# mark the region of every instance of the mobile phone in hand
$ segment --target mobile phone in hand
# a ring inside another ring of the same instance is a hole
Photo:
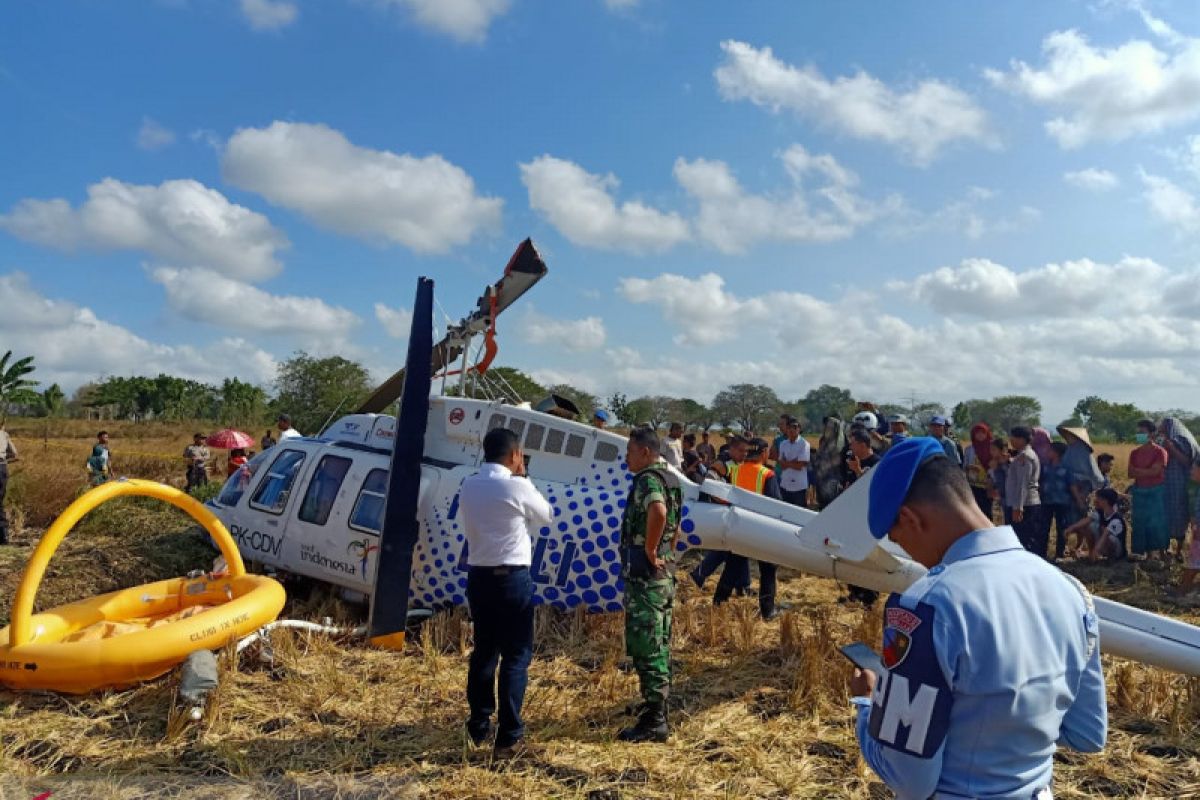
[[[857,667],[871,671],[878,675],[882,674],[885,669],[880,655],[863,642],[859,641],[840,647],[840,652]]]

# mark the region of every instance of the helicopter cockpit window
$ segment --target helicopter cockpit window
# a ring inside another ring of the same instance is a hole
[[[564,455],[571,457],[581,457],[585,446],[585,438],[579,435],[573,434],[568,437]]]
[[[508,428],[520,439],[525,430],[526,422],[515,417],[509,420]]]
[[[487,429],[489,431],[498,428],[503,427],[505,422],[505,416],[497,412],[490,417]]]
[[[526,434],[524,445],[524,449],[529,450],[540,450],[542,446],[542,441],[545,431],[545,426],[535,423],[531,423]]]
[[[293,484],[305,459],[305,453],[297,450],[284,450],[269,467],[265,477],[259,485],[250,502],[252,508],[276,514],[281,514],[287,504]]]
[[[616,445],[610,442],[599,442],[596,447],[595,456],[595,461],[613,462],[618,460],[619,451]]]
[[[544,451],[548,453],[558,453],[562,451],[565,435],[564,431],[557,429],[549,429],[547,433],[546,439],[544,447]]]
[[[299,514],[299,520],[318,525],[323,525],[327,522],[345,477],[352,463],[351,459],[342,457],[328,455],[322,458],[309,483]]]
[[[373,469],[364,482],[350,517],[350,527],[377,534],[381,531],[386,496],[388,471],[384,469]]]
[[[226,507],[235,507],[240,501],[248,487],[252,478],[272,455],[266,451],[262,451],[240,467],[228,478],[216,500],[217,504]]]

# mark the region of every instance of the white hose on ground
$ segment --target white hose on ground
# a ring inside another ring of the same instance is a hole
[[[277,620],[266,625],[239,641],[236,649],[239,654],[246,648],[258,641],[271,631],[277,628],[290,628],[331,635],[342,635],[361,636],[366,634],[366,625],[350,628],[340,627],[301,620]]]

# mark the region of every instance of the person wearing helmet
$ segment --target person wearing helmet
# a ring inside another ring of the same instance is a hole
[[[852,423],[861,424],[869,431],[876,431],[878,427],[878,421],[876,415],[869,411],[862,411],[853,416]]]

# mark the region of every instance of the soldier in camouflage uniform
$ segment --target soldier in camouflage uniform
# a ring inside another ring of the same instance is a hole
[[[682,495],[679,482],[659,455],[659,440],[654,430],[639,428],[631,432],[627,453],[627,464],[634,477],[622,520],[621,553],[625,589],[626,649],[639,678],[643,702],[636,725],[619,731],[618,739],[629,742],[664,741],[668,738],[667,711],[670,677],[669,654],[675,583],[673,571],[675,538],[679,529]]]

